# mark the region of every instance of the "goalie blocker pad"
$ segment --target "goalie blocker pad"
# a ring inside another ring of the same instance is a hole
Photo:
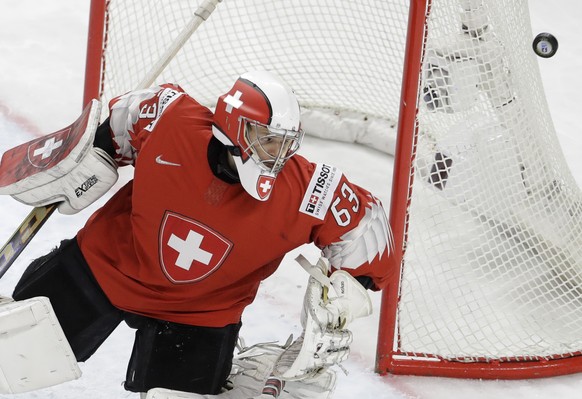
[[[19,201],[32,206],[43,206],[62,201],[58,208],[62,214],[74,214],[88,206],[110,189],[117,180],[118,176],[116,164],[106,152],[93,146],[95,132],[99,124],[101,105],[99,101],[93,100],[84,110],[78,120],[66,128],[23,144],[4,153],[0,165],[0,194],[8,194]]]
[[[43,388],[79,378],[81,374],[74,355],[55,315],[49,300],[45,297],[37,297],[21,301],[15,301],[10,298],[0,297],[0,394],[8,394],[21,393]]]

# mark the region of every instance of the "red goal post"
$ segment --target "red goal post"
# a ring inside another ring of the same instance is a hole
[[[420,374],[478,378],[530,378],[582,371],[582,298],[582,197],[562,155],[546,104],[537,62],[531,50],[532,37],[527,2],[515,0],[376,0],[358,2],[343,0],[310,1],[223,0],[155,81],[178,83],[209,108],[239,74],[251,69],[274,70],[296,90],[303,109],[302,122],[306,132],[323,137],[366,144],[396,155],[390,213],[396,248],[392,262],[397,273],[382,297],[376,369],[380,373]],[[116,0],[92,0],[86,74],[85,101],[97,97],[105,101],[136,87],[182,29],[202,1]]]

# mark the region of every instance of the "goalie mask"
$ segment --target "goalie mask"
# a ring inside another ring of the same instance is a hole
[[[214,116],[213,135],[225,145],[233,157],[242,186],[254,199],[265,201],[269,198],[277,176],[288,159],[299,149],[303,136],[300,126],[300,108],[293,90],[277,77],[269,72],[262,71],[246,73],[239,77],[232,88],[218,99]]]

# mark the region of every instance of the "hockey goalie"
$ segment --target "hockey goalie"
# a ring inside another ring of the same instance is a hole
[[[167,399],[217,396],[228,398],[330,398],[337,378],[332,367],[348,358],[351,340],[350,321],[373,312],[367,290],[380,290],[387,284],[392,239],[381,201],[330,165],[312,163],[298,154],[303,135],[297,98],[291,88],[270,72],[256,71],[241,75],[230,90],[219,98],[214,114],[176,85],[166,84],[123,94],[109,102],[109,118],[100,124],[99,102],[95,102],[71,128],[23,145],[4,154],[0,168],[0,192],[35,207],[56,203],[64,215],[79,212],[107,192],[117,180],[117,167],[133,165],[134,177],[99,208],[73,238],[65,238],[56,249],[31,263],[18,282],[11,298],[0,303],[0,393],[26,392],[80,377],[77,362],[87,361],[122,320],[137,331],[123,387],[148,398]],[[244,309],[254,300],[261,281],[273,273],[290,250],[311,242],[321,250],[321,258],[313,265],[301,256],[297,260],[310,275],[303,302],[302,333],[297,339],[282,344],[262,343],[246,346],[239,337]]]

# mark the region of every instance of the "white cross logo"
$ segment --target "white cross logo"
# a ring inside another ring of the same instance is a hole
[[[179,255],[175,263],[179,267],[187,271],[191,268],[193,261],[197,261],[205,265],[209,265],[211,259],[213,254],[203,250],[199,247],[204,237],[204,236],[191,230],[190,230],[185,241],[173,234],[169,237],[168,245],[179,253]]]
[[[259,186],[263,193],[266,193],[271,189],[272,185],[270,180],[266,180],[259,185]]]
[[[224,101],[227,105],[226,108],[226,112],[231,113],[232,113],[232,111],[233,107],[237,109],[241,107],[243,103],[240,99],[242,92],[241,92],[237,90],[234,95],[235,96],[227,95]]]
[[[57,141],[56,142],[54,137],[52,137],[46,141],[43,145],[43,147],[38,148],[33,152],[33,156],[37,156],[42,154],[42,158],[40,159],[45,159],[49,157],[55,149],[59,148],[62,144],[62,140]]]

